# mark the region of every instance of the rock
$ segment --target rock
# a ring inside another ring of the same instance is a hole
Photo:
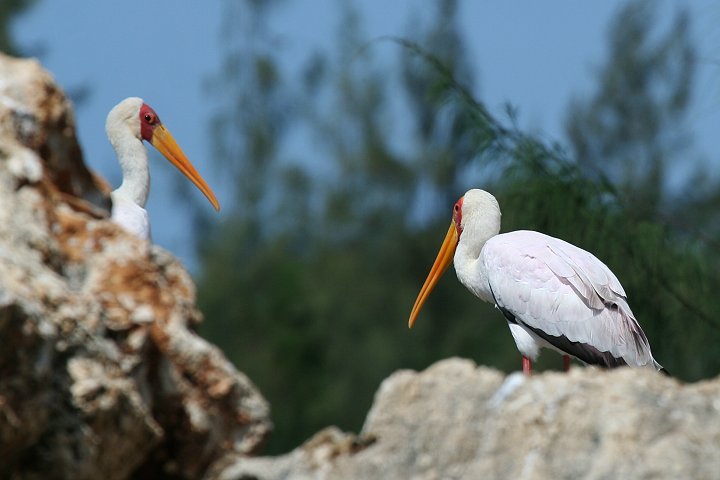
[[[687,386],[651,370],[574,368],[568,373],[545,373],[526,378],[518,372],[508,376],[465,360],[451,359],[437,363],[423,372],[399,371],[383,382],[359,436],[332,430],[323,431],[289,454],[274,458],[235,458],[207,478],[227,480],[384,479],[416,479],[420,480],[505,478],[540,479],[678,478],[715,479],[720,471],[720,378]]]
[[[128,234],[108,220],[108,187],[85,167],[75,134],[73,115],[66,97],[36,61],[0,57],[0,273],[0,478],[27,479],[55,479],[198,478],[229,454],[245,456],[259,450],[271,428],[268,405],[249,379],[229,363],[219,350],[194,333],[201,316],[195,306],[195,288],[187,272],[170,254]]]
[[[82,154],[75,133],[75,120],[69,101],[55,84],[50,74],[43,69],[37,61],[16,59],[0,53],[0,135],[5,143],[18,143],[34,154],[28,157],[22,154],[15,156],[16,168],[10,168],[18,179],[24,178],[29,181],[37,181],[41,175],[47,175],[50,185],[71,198],[81,198],[109,210],[110,204],[106,184],[91,173],[83,163]],[[31,159],[39,156],[46,168],[40,168],[40,163]],[[18,172],[17,168],[26,169]]]

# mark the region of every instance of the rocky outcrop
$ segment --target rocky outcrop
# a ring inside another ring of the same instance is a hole
[[[201,317],[195,308],[195,287],[185,269],[167,252],[131,236],[108,220],[108,188],[85,167],[74,131],[74,119],[68,100],[36,61],[14,59],[0,54],[0,478],[43,479],[200,478],[227,454],[244,455],[257,451],[271,428],[268,405],[249,380],[234,368],[221,353],[193,332]]]
[[[213,473],[213,478],[225,480],[386,479],[641,479],[715,479],[720,475],[720,379],[685,386],[651,370],[620,369],[608,371],[580,367],[565,373],[546,373],[527,378],[518,373],[507,376],[467,360],[449,359],[435,364],[423,372],[399,371],[382,383],[359,437],[332,429],[324,430],[291,453],[277,458],[238,458]]]
[[[577,368],[568,373],[545,373],[528,378],[515,374],[508,376],[457,358],[439,362],[423,372],[400,371],[383,381],[360,435],[348,434],[330,426],[291,453],[278,457],[255,457],[271,427],[267,403],[243,374],[236,371],[218,350],[193,332],[201,317],[195,306],[195,288],[185,269],[169,254],[124,232],[108,220],[108,188],[84,166],[75,135],[73,115],[66,98],[36,62],[0,56],[0,479],[205,479],[209,480],[394,479],[539,479],[680,478],[711,479],[720,477],[720,379],[685,386],[649,370]]]

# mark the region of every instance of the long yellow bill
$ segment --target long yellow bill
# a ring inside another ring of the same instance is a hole
[[[151,138],[151,144],[159,151],[189,179],[207,198],[216,210],[220,211],[220,205],[215,195],[211,189],[187,158],[168,130],[161,124],[156,127]]]
[[[444,273],[452,262],[458,242],[458,235],[454,220],[450,226],[436,259],[426,280],[416,300],[410,315],[407,327],[412,328],[419,313],[428,296]]]

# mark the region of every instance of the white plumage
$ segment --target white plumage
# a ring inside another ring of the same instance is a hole
[[[491,194],[481,190],[470,190],[454,207],[453,221],[440,253],[411,313],[411,327],[430,291],[453,259],[459,281],[476,296],[497,306],[506,317],[517,346],[529,368],[530,362],[536,359],[541,348],[551,348],[563,354],[573,356],[586,363],[609,367],[625,365],[663,369],[654,359],[647,339],[629,307],[623,287],[609,268],[592,254],[562,240],[532,231],[521,231],[499,234],[501,213],[496,200]]]
[[[153,145],[200,189],[218,211],[219,205],[213,192],[188,160],[169,132],[164,126],[153,109],[144,103],[142,99],[135,97],[124,99],[109,112],[106,121],[106,131],[108,138],[116,153],[122,170],[123,180],[119,188],[112,192],[111,197],[113,205],[111,217],[113,221],[140,238],[149,240],[151,236],[149,217],[145,207],[148,198],[150,186],[150,176],[147,153],[142,141],[147,141]]]
[[[147,210],[139,205],[116,190],[111,193],[112,205],[111,219],[117,224],[123,227],[124,229],[142,239],[149,240],[152,238],[149,217]]]
[[[147,154],[146,150],[142,143],[139,113],[144,100],[135,97],[131,97],[124,100],[113,108],[109,113],[106,120],[106,131],[108,138],[116,153],[122,172],[122,185],[111,193],[111,198],[113,203],[111,217],[114,222],[140,238],[149,240],[151,236],[149,217],[145,207],[149,193],[150,185],[150,177]]]

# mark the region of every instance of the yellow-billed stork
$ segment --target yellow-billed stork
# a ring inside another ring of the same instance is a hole
[[[148,214],[144,208],[149,194],[150,179],[147,152],[141,140],[149,142],[159,151],[189,179],[193,182],[208,199],[217,211],[221,208],[213,192],[184,154],[170,133],[162,123],[155,111],[140,98],[131,97],[122,101],[109,112],[106,121],[106,133],[117,155],[123,174],[122,185],[111,193],[112,204],[112,220],[140,238],[149,239],[151,235]]]
[[[482,190],[474,189],[469,191],[454,205],[452,222],[436,259],[411,311],[408,325],[412,327],[426,299],[452,260],[459,281],[477,297],[496,306],[504,314],[516,344],[523,358],[523,372],[529,374],[541,348],[550,348],[564,355],[566,370],[569,365],[569,355],[585,363],[610,368],[621,366],[646,367],[666,371],[653,357],[648,340],[629,307],[624,289],[610,269],[592,254],[562,240],[535,231],[518,231],[500,234],[501,212],[494,196]]]

